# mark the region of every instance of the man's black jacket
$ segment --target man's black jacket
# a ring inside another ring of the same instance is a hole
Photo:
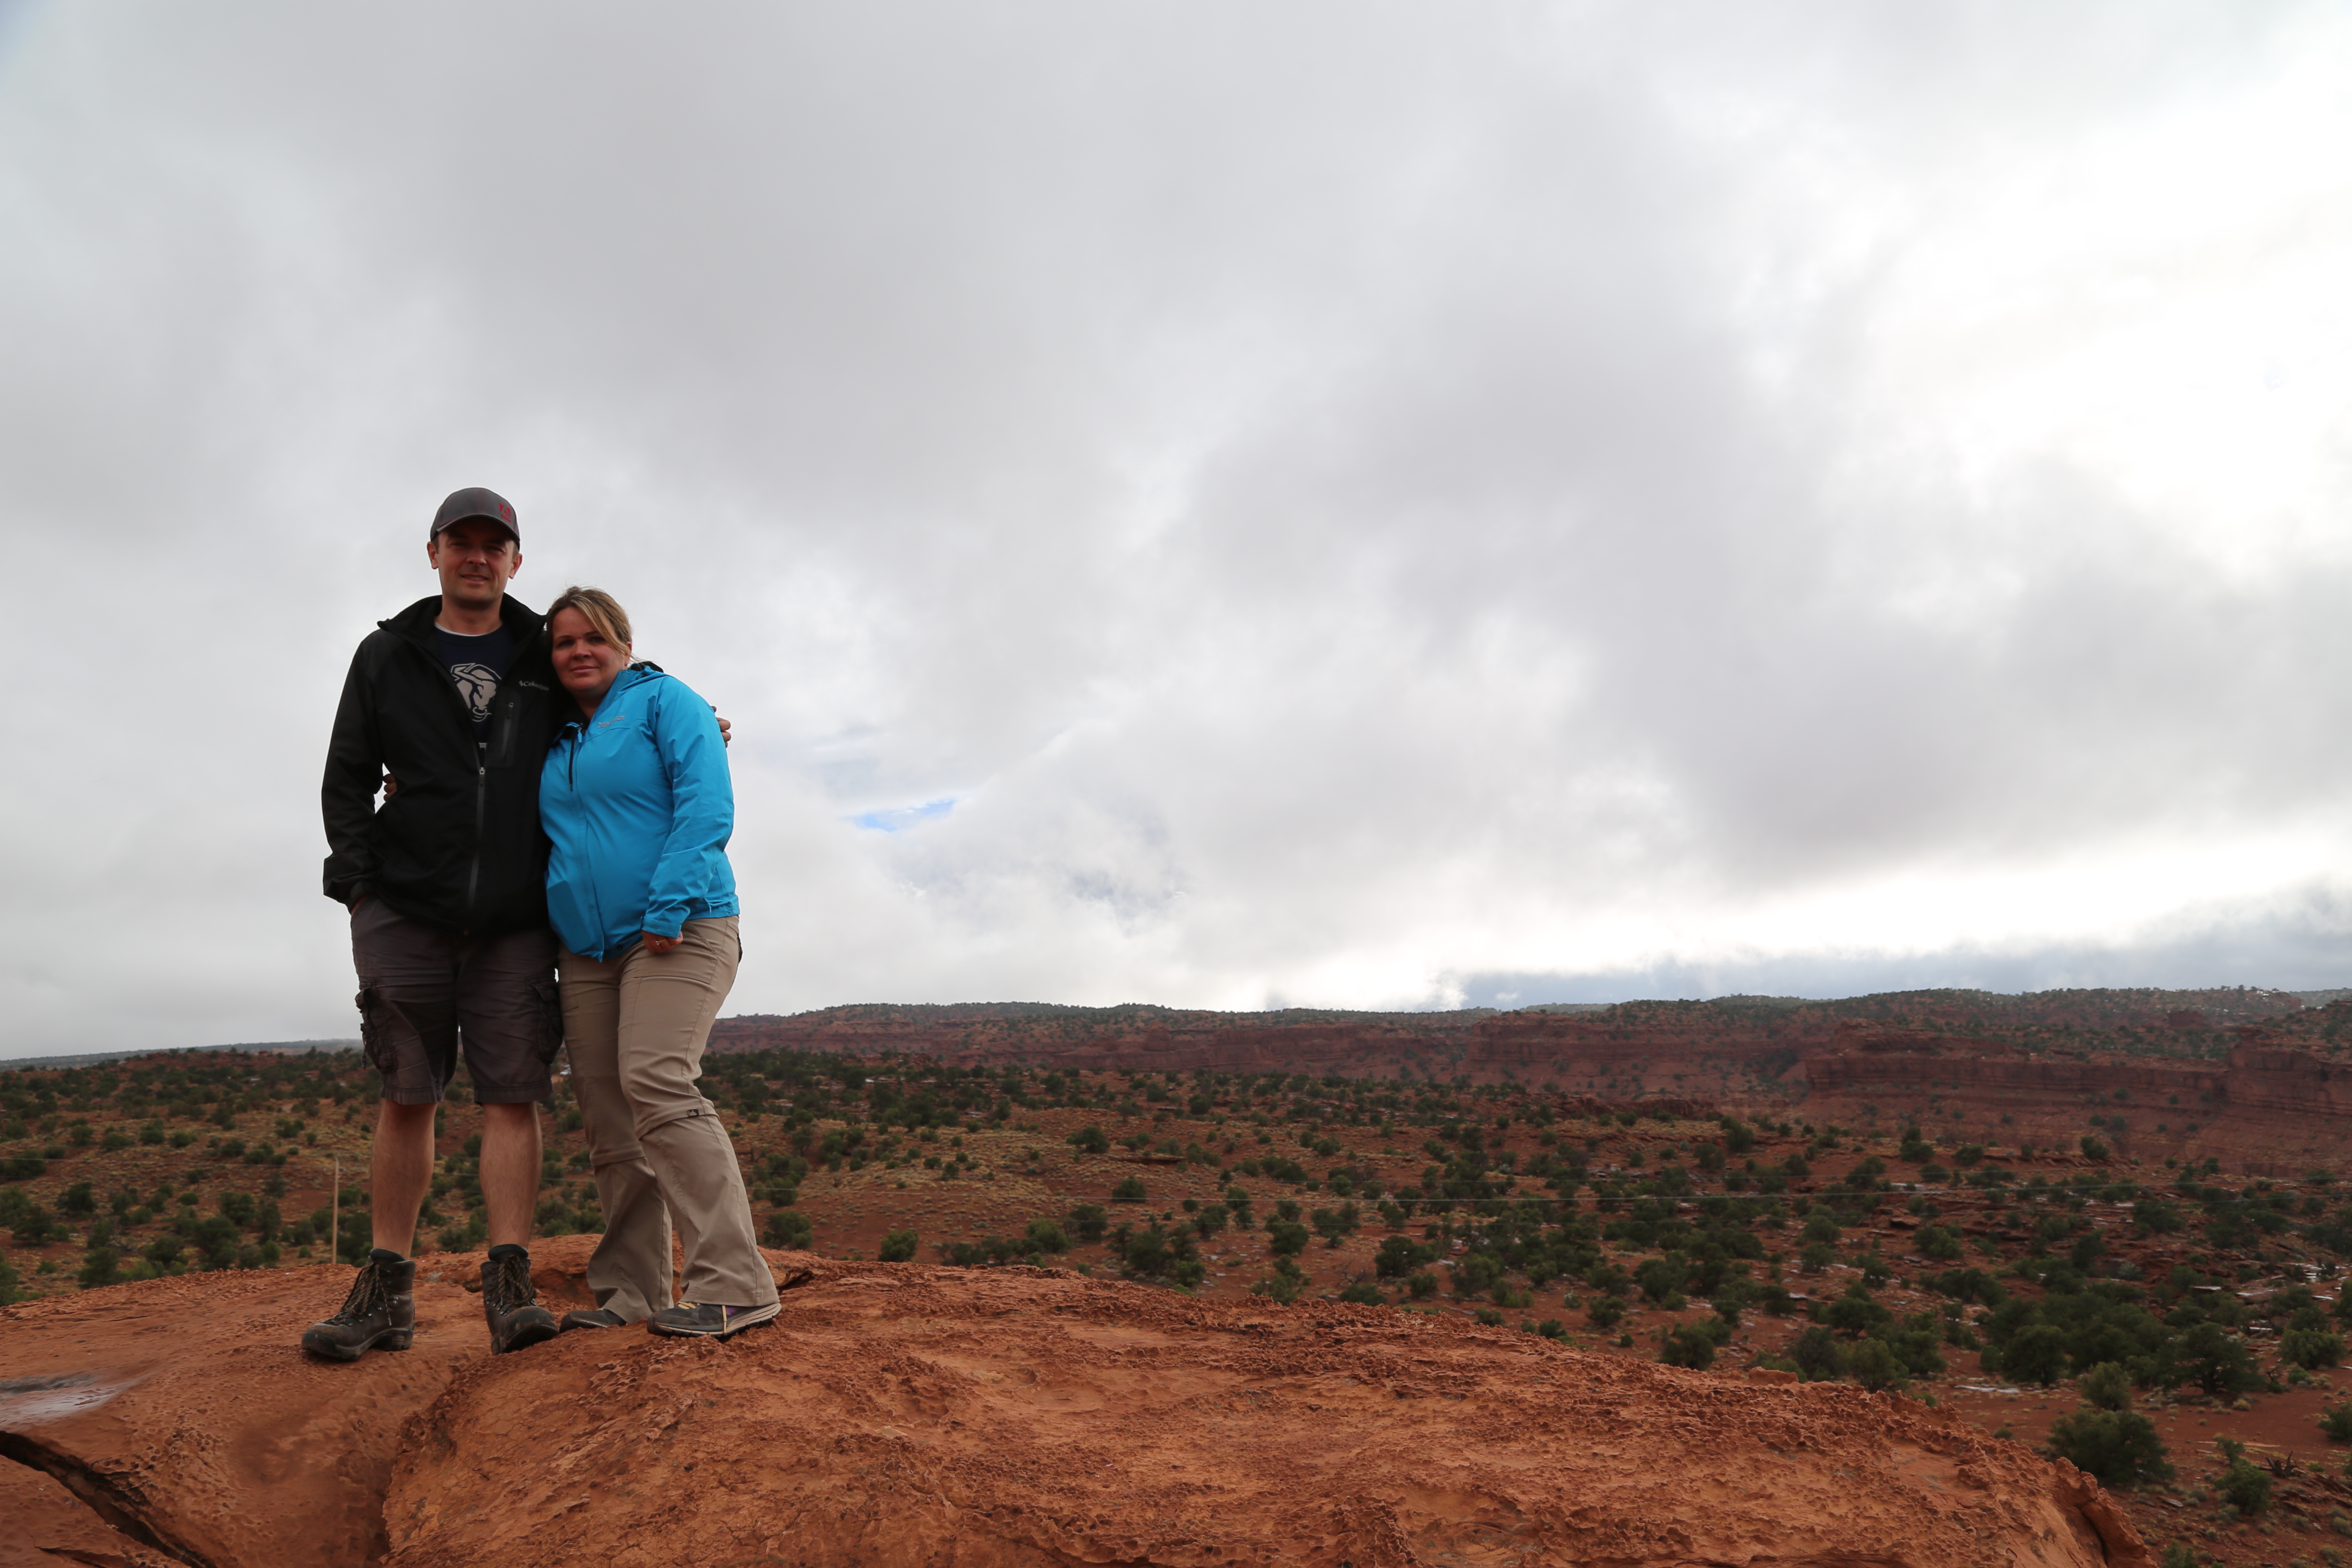
[[[541,771],[557,723],[557,697],[541,617],[509,596],[500,613],[516,651],[494,701],[488,752],[478,751],[467,701],[449,675],[433,633],[441,601],[436,595],[410,605],[364,639],[354,656],[337,711],[322,787],[324,824],[331,850],[323,869],[326,896],[348,904],[370,893],[401,914],[455,933],[489,934],[545,925],[546,846],[537,805]],[[377,810],[374,797],[386,770],[395,778],[398,791]]]

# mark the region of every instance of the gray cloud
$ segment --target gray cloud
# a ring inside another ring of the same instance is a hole
[[[0,517],[21,682],[0,841],[8,888],[0,1052],[333,1034],[348,1026],[336,910],[316,896],[318,760],[348,649],[372,622],[429,590],[418,536],[442,492],[488,482],[523,509],[526,599],[588,580],[625,597],[648,652],[735,717],[750,962],[731,1005],[774,1010],[876,997],[1388,1005],[1658,987],[1853,989],[1900,973],[2331,984],[2345,818],[2343,442],[2312,489],[2244,523],[2105,458],[2098,433],[2132,428],[2128,377],[2030,427],[1982,432],[2111,340],[2190,331],[2223,242],[2293,265],[2345,246],[2342,209],[2283,188],[2243,234],[2065,233],[2066,181],[2162,180],[2183,123],[2256,127],[2215,157],[2275,166],[2260,105],[2344,33],[2322,7],[1498,7],[1474,18],[1414,7],[419,8],[365,19],[316,9],[15,6],[0,34]],[[2323,404],[2342,384],[2343,319],[2289,314],[2245,364],[2294,363],[2266,411]]]

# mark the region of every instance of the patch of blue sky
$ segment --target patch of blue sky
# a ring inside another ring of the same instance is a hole
[[[948,796],[913,805],[877,809],[853,815],[847,819],[862,829],[887,833],[903,832],[921,823],[947,816],[959,803],[959,797]]]

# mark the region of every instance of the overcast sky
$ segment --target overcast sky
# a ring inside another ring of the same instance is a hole
[[[2352,984],[2352,13],[2340,5],[147,5],[0,2],[0,593],[16,677],[0,794],[0,1055],[354,1034],[345,925],[319,889],[320,761],[350,650],[374,622],[434,590],[421,542],[446,491],[488,484],[520,509],[526,603],[580,581],[616,593],[652,657],[731,717],[747,959],[730,1012],[877,1000],[1423,1006],[1944,985]]]

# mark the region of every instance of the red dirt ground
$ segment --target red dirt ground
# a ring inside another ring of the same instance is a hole
[[[661,1341],[635,1330],[577,1333],[507,1359],[486,1356],[477,1299],[457,1288],[479,1255],[425,1258],[417,1349],[336,1368],[304,1362],[293,1336],[339,1300],[345,1273],[330,1268],[188,1275],[0,1310],[0,1440],[11,1524],[0,1563],[271,1564],[453,1563],[1312,1563],[1362,1568],[1418,1563],[2063,1565],[2151,1562],[2112,1497],[2075,1472],[1925,1405],[1842,1385],[1769,1385],[1581,1353],[1520,1333],[1371,1307],[1217,1303],[1049,1268],[960,1270],[775,1254],[785,1314],[729,1344]],[[542,1292],[574,1298],[589,1237],[541,1245]]]

